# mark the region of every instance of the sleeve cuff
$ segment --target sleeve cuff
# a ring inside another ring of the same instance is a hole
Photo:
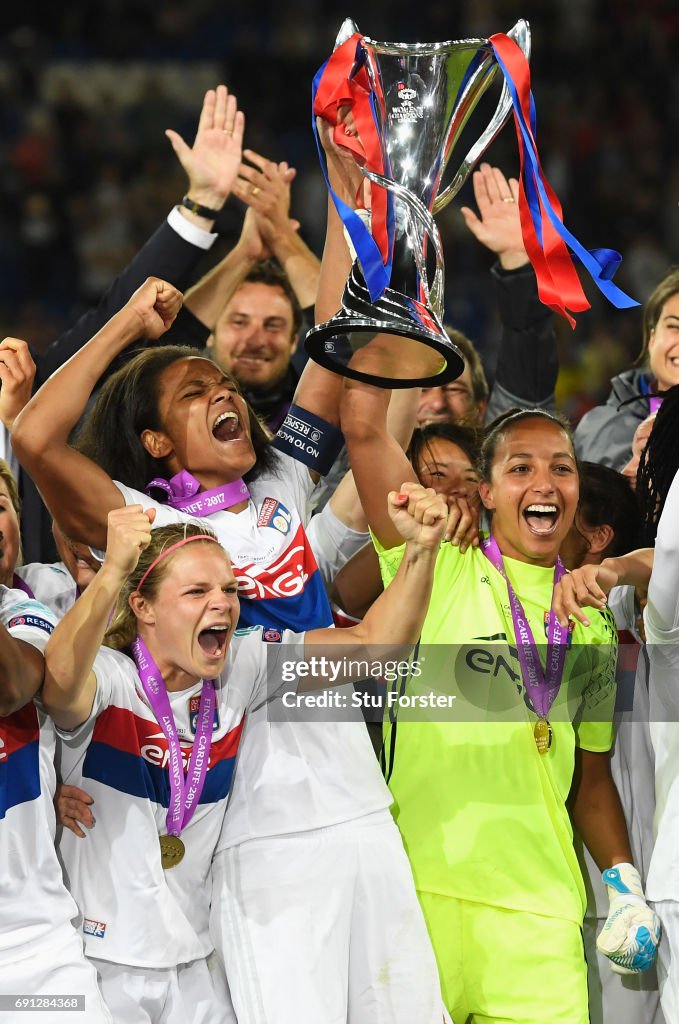
[[[167,219],[168,224],[179,236],[189,243],[205,250],[209,250],[212,246],[218,236],[217,233],[208,232],[189,222],[182,214],[179,206],[175,206],[170,212]]]

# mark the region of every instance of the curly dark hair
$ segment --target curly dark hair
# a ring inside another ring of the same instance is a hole
[[[654,547],[658,524],[672,483],[679,468],[679,384],[665,392],[646,446],[641,456],[637,473],[636,494],[641,516],[641,541],[644,546]]]
[[[181,346],[156,346],[140,352],[106,381],[74,442],[74,447],[106,471],[112,479],[117,480],[134,489],[143,491],[150,480],[164,469],[163,462],[151,456],[142,443],[141,435],[144,430],[158,430],[162,428],[158,407],[160,378],[163,371],[176,362],[197,355],[193,348]],[[246,482],[274,469],[275,457],[269,435],[251,408],[247,405],[251,438],[256,457],[255,466],[245,476]],[[238,386],[229,375],[225,375],[239,392]]]

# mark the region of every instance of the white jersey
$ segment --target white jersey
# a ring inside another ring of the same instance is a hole
[[[52,721],[30,700],[23,708],[11,715],[0,718],[0,963],[6,963],[21,959],[58,935],[60,930],[72,935],[70,922],[76,912],[75,904],[64,886],[54,844],[56,822],[53,801],[56,784],[54,761],[55,733]],[[0,620],[12,635],[43,651],[56,620],[49,610],[20,591],[0,587]]]
[[[679,545],[677,537],[677,523],[679,519],[679,473],[673,480],[658,526],[653,569],[649,586],[648,601],[644,614],[650,675],[650,731],[655,757],[656,809],[654,821],[655,842],[646,888],[647,897],[652,901],[679,900],[679,596]]]
[[[250,500],[246,509],[239,513],[219,509],[201,520],[192,519],[189,514],[176,510],[116,481],[126,505],[137,504],[157,509],[153,528],[175,523],[198,522],[211,527],[229,555],[239,586],[240,626],[260,625],[299,632],[331,624],[332,619],[321,576],[305,530],[311,511],[311,501],[315,486],[305,466],[277,451],[275,472],[261,476],[249,484]]]
[[[261,628],[234,636],[222,676],[216,683],[217,700],[208,771],[199,804],[182,834],[186,852],[181,862],[165,872],[161,865],[159,835],[165,834],[169,800],[168,745],[143,692],[134,661],[122,654],[103,647],[95,660],[96,694],[90,719],[73,732],[61,732],[63,782],[83,787],[93,798],[97,824],[81,840],[65,829],[59,845],[68,882],[80,910],[79,922],[88,956],[137,967],[166,968],[207,956],[213,948],[208,934],[211,860],[219,835],[247,707],[266,696],[267,643],[262,642]],[[186,690],[169,694],[186,768],[191,753],[201,691],[200,683]],[[303,643],[303,637],[288,636],[290,643]]]
[[[57,619],[61,619],[72,606],[78,595],[77,585],[64,564],[60,562],[55,564],[30,563],[16,568],[14,585],[52,610]]]
[[[310,721],[308,713],[277,712],[267,705],[249,715],[239,756],[239,763],[220,848],[252,838],[325,827],[391,806],[391,796],[382,779],[360,710],[353,721],[331,721],[322,713],[317,721]],[[305,466],[284,454],[276,453],[278,471],[249,484],[251,500],[247,509],[238,514],[219,510],[201,521],[212,528],[231,557],[241,600],[240,626],[261,625],[278,640],[287,627],[298,633],[333,623],[321,573],[304,530],[310,515],[314,485]],[[308,524],[326,574],[333,574],[366,538],[342,525],[328,506]],[[157,508],[155,527],[191,518],[117,482],[126,504],[140,503]]]
[[[616,587],[609,593],[608,605],[614,616],[619,635],[617,676],[618,680],[618,697],[625,700],[623,711],[616,713],[616,737],[611,757],[611,773],[620,797],[625,818],[634,862],[644,883],[648,875],[653,846],[653,817],[655,804],[654,759],[649,727],[649,699],[648,660],[636,622],[635,591],[633,587]],[[606,888],[601,879],[601,873],[588,851],[584,850],[584,857],[581,861],[588,899],[586,917],[606,919],[609,911],[609,902]]]

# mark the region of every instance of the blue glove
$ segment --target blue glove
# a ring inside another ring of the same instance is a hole
[[[652,966],[655,961],[661,933],[661,921],[646,902],[639,874],[634,865],[622,863],[603,872],[602,879],[607,887],[609,899],[609,914],[596,943],[598,950],[610,960],[612,971],[622,975],[639,974]]]

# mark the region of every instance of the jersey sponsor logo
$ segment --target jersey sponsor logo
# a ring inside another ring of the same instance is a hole
[[[292,520],[292,516],[288,509],[277,499],[272,497],[266,497],[263,502],[258,516],[257,525],[260,527],[269,527],[277,530],[284,535],[288,534],[291,528]]]
[[[201,698],[201,694],[194,694],[188,698],[189,722],[190,733],[195,736],[196,732],[196,728]],[[219,712],[217,704],[215,703],[213,719],[213,732],[218,730],[220,725]]]
[[[269,643],[281,643],[283,638],[281,631],[274,628],[268,628],[263,631],[262,636],[263,641]]]
[[[40,797],[41,793],[39,751],[40,730],[36,707],[30,702],[17,712],[0,719],[0,820],[4,818],[8,810],[15,806],[32,801]]]
[[[302,524],[301,523],[290,545],[275,562],[267,567],[261,567],[252,563],[233,567],[234,573],[238,581],[240,597],[253,600],[293,597],[303,592],[308,579],[318,569]]]
[[[54,627],[52,623],[34,614],[26,614],[14,617],[8,623],[8,629],[21,626],[27,626],[37,628],[49,634],[53,632]]]
[[[94,779],[111,788],[130,795],[149,799],[165,807],[169,807],[169,753],[167,741],[155,721],[140,717],[131,710],[111,705],[98,716],[83,766],[83,778]],[[212,742],[205,785],[199,801],[200,805],[214,803],[227,796],[230,789],[234,766],[244,722],[244,718],[221,738]],[[193,744],[180,742],[183,767],[187,770]]]
[[[85,918],[83,922],[83,930],[84,934],[93,937],[104,938],[107,926],[106,922],[102,922],[91,919]]]

